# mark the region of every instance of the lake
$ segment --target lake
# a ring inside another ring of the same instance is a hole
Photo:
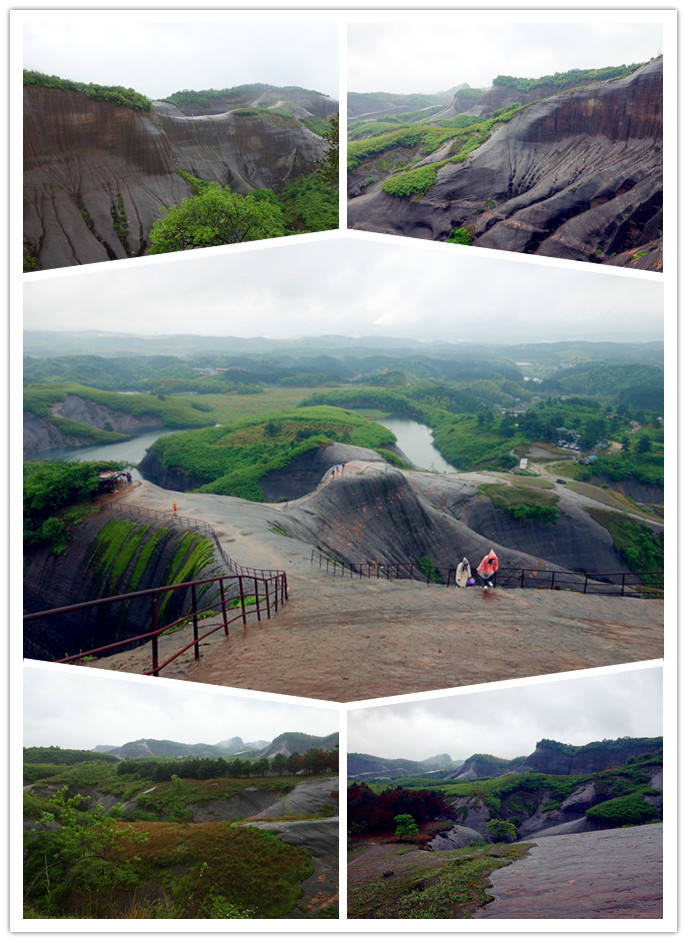
[[[404,418],[388,417],[374,420],[379,424],[391,430],[396,437],[398,446],[416,467],[425,470],[450,473],[456,473],[456,469],[444,459],[434,445],[432,432],[430,428],[413,420]]]
[[[156,440],[164,435],[173,434],[172,430],[164,429],[160,429],[130,438],[130,440],[116,443],[79,447],[49,449],[33,456],[30,460],[51,460],[64,459],[72,461],[120,461],[129,463],[135,466],[142,460],[148,447]],[[143,480],[143,476],[133,467],[131,473],[134,480]]]

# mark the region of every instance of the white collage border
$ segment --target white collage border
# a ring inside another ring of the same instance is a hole
[[[666,240],[664,291],[666,370],[665,426],[678,429],[678,192],[677,187],[678,117],[678,10],[630,10],[616,3],[601,10],[534,5],[525,10],[510,2],[483,9],[459,10],[445,3],[436,3],[430,11],[387,7],[338,9],[304,4],[297,11],[282,2],[268,8],[231,9],[209,6],[200,11],[170,9],[151,4],[145,11],[123,7],[115,11],[134,17],[202,21],[223,20],[253,22],[257,20],[335,22],[340,26],[340,107],[345,114],[346,24],[358,22],[438,22],[448,17],[480,22],[492,15],[502,21],[514,16],[519,21],[559,20],[564,10],[566,20],[633,21],[662,22],[664,26],[664,86],[665,168],[664,213]],[[665,803],[667,820],[677,821],[678,598],[676,585],[666,596],[666,635],[663,661],[547,676],[345,704],[321,702],[322,707],[337,709],[340,720],[340,752],[346,753],[348,712],[362,707],[420,700],[504,687],[553,682],[560,677],[603,675],[633,668],[642,669],[664,663],[664,725],[666,782]],[[104,919],[81,923],[47,920],[38,927],[34,921],[17,918],[17,852],[20,848],[20,807],[15,800],[21,772],[22,694],[20,632],[11,629],[9,658],[10,810],[11,854],[7,875],[13,882],[8,897],[9,928],[11,932],[73,932],[84,933],[119,932],[123,929]],[[8,391],[10,428],[8,447],[9,485],[8,515],[9,519],[8,588],[19,584],[22,563],[10,549],[18,531],[20,474],[17,457],[21,452],[21,386],[22,276],[17,275],[20,251],[19,239],[9,239]],[[126,933],[146,937],[149,931],[195,934],[231,930],[233,935],[249,938],[281,932],[302,932],[319,937],[336,933],[371,939],[380,932],[401,932],[405,938],[423,938],[438,932],[457,932],[462,926],[411,921],[342,921],[321,925],[304,921],[258,920],[233,932],[233,924],[185,923],[162,928],[158,921],[127,927]],[[678,850],[677,829],[665,840],[664,920],[585,920],[583,927],[571,920],[503,921],[496,932],[491,924],[471,924],[465,935],[514,932],[593,934],[611,932],[650,934],[677,931]],[[10,116],[8,148],[10,180],[10,233],[18,231],[21,218],[19,176],[21,169],[21,86],[18,80],[21,45],[13,32],[9,37]],[[397,243],[398,238],[345,231],[346,197],[343,185],[340,191],[340,232],[298,237],[318,241],[346,238]],[[58,19],[80,12],[78,6],[65,9],[47,3],[39,12],[15,8],[9,25],[13,31],[29,18]],[[678,508],[678,442],[666,447],[666,489],[669,507]],[[317,701],[233,689],[226,694],[317,705]],[[521,263],[584,270],[585,264],[522,256]],[[666,557],[678,559],[677,516],[674,512],[666,540]],[[340,846],[342,914],[346,885],[346,833],[341,827]],[[21,619],[19,592],[10,592],[9,626],[17,626]],[[607,277],[656,278],[654,274],[612,269]],[[102,263],[108,266],[164,264],[164,258]],[[33,274],[28,278],[80,277],[71,269]],[[340,773],[342,822],[345,814],[345,766]],[[89,4],[80,10],[107,15],[113,8]],[[498,261],[504,253],[473,249]],[[341,147],[340,166],[345,181],[345,152]],[[123,674],[122,682],[146,683]],[[224,254],[222,248],[198,251]],[[47,670],[83,670],[45,666]],[[245,249],[260,251],[259,243]],[[184,683],[159,680],[154,683]]]

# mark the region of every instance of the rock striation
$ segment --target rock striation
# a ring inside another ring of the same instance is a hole
[[[437,170],[436,184],[421,197],[396,197],[385,194],[377,183],[349,203],[348,224],[353,228],[445,241],[454,228],[463,227],[473,233],[472,246],[657,271],[662,271],[662,58],[657,58],[623,78],[604,81],[534,101],[493,132],[490,138],[462,163],[447,162]],[[449,143],[417,163],[417,168],[451,157]]]
[[[324,142],[297,117],[289,118],[248,109],[190,116],[167,102],[154,102],[148,113],[107,102],[96,101],[79,92],[33,85],[24,87],[24,251],[38,270],[143,256],[149,247],[149,232],[165,206],[173,205],[192,195],[192,187],[177,172],[182,171],[205,180],[215,180],[241,194],[260,188],[280,189],[301,175],[312,171],[312,161],[323,156]],[[337,103],[313,93],[297,111],[303,118],[337,110]]]

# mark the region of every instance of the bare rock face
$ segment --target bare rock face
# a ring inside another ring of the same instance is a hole
[[[390,197],[377,184],[349,203],[349,227],[445,241],[454,228],[463,227],[475,232],[471,245],[508,251],[662,271],[662,59],[655,59],[624,78],[605,81],[534,102],[501,127],[462,164],[448,162],[437,171],[437,182],[422,198]],[[448,149],[433,154],[416,166],[433,163],[449,155]]]
[[[535,752],[526,759],[516,772],[536,771],[559,775],[573,775],[593,773],[620,766],[629,759],[652,751],[652,747],[641,741],[629,739],[623,748],[610,748],[613,743],[609,743],[609,748],[598,747],[598,744],[590,744],[571,755],[561,744],[551,741],[543,740],[537,744]]]
[[[26,460],[41,452],[52,448],[75,447],[90,443],[91,439],[63,432],[52,420],[52,418],[64,418],[89,425],[97,429],[105,429],[126,434],[133,434],[147,430],[162,428],[164,424],[159,417],[152,415],[135,416],[71,394],[62,401],[58,401],[51,405],[49,416],[38,416],[30,412],[23,412],[23,456]]]
[[[95,101],[82,93],[36,86],[24,87],[24,252],[38,270],[145,255],[149,248],[149,232],[165,206],[173,205],[192,195],[192,188],[176,171],[184,171],[205,180],[216,180],[242,194],[265,186],[277,190],[312,169],[312,160],[322,157],[324,143],[298,120],[275,116],[225,114],[188,117],[170,103],[154,103],[151,112],[140,112],[113,103]]]

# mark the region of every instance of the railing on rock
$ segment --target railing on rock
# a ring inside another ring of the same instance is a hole
[[[70,605],[25,615],[24,623],[92,609],[105,605],[126,604],[134,599],[149,598],[151,603],[150,618],[151,630],[56,660],[55,663],[68,663],[94,657],[106,656],[133,646],[137,648],[150,640],[151,646],[151,669],[142,672],[146,675],[159,676],[159,672],[193,647],[195,661],[200,658],[200,643],[222,628],[227,638],[229,634],[229,626],[240,619],[245,627],[249,615],[254,613],[259,621],[270,618],[288,598],[286,573],[267,578],[239,575],[217,577],[144,590]],[[174,630],[183,630],[184,626],[192,628],[192,639],[160,663],[159,636]],[[159,624],[171,593],[180,592],[187,594],[190,589],[191,607],[180,617],[163,625]],[[215,614],[214,609],[218,599],[222,620],[201,635],[199,631],[199,619]],[[213,604],[200,607],[198,596],[214,588]],[[230,615],[234,608],[237,614]]]
[[[109,655],[126,648],[139,647],[151,641],[151,669],[142,673],[154,676],[193,647],[195,661],[200,658],[200,643],[222,628],[228,637],[229,626],[240,619],[245,627],[249,616],[255,615],[258,621],[271,618],[288,599],[287,574],[282,570],[266,570],[241,565],[226,554],[213,528],[204,521],[179,515],[121,504],[105,506],[101,511],[128,517],[133,517],[205,532],[210,536],[227,571],[227,575],[154,588],[83,602],[25,615],[24,623],[92,609],[110,604],[127,604],[133,600],[149,597],[151,601],[149,620],[151,630],[56,660],[55,663],[70,663],[81,659]],[[160,663],[158,638],[166,632],[182,629],[185,625],[192,626],[193,639]],[[191,597],[190,608],[179,618],[160,626],[160,621],[173,593],[183,593]],[[213,602],[221,607],[221,621],[203,634],[199,634],[199,619],[215,613],[209,605],[199,608],[199,595],[205,595],[214,588]],[[234,607],[238,614],[229,616]]]
[[[531,569],[501,567],[498,571],[495,582],[499,588],[526,588],[573,591],[588,594],[624,595],[629,594],[662,595],[663,571],[644,571],[632,573],[576,573],[566,570]],[[320,569],[335,575],[364,578],[412,580],[449,587],[455,587],[456,568],[439,567],[432,564],[367,562],[355,564],[341,562],[319,551],[311,550],[311,564],[317,562]]]

